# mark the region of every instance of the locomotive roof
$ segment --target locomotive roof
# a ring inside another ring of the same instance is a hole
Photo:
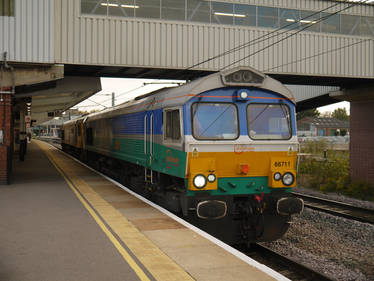
[[[237,67],[226,71],[219,72],[197,79],[183,85],[176,87],[172,87],[159,90],[138,97],[115,107],[106,109],[106,110],[88,115],[88,120],[94,120],[100,118],[105,118],[127,113],[181,105],[185,103],[194,96],[206,91],[229,86],[235,86],[250,87],[268,90],[280,94],[294,103],[294,98],[290,90],[278,81],[250,67]],[[235,76],[240,74],[245,74],[247,80],[246,82],[239,80],[235,81]]]
[[[84,120],[83,119],[87,116],[85,115],[83,116],[82,116],[69,120],[65,121],[64,124],[65,125],[72,125],[76,123],[78,121]]]

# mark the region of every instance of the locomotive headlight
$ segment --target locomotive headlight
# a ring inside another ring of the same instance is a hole
[[[243,90],[240,94],[240,98],[242,99],[246,99],[248,97],[248,93],[244,91]]]
[[[287,186],[289,186],[293,184],[295,179],[293,174],[289,172],[287,172],[283,175],[282,180],[283,184]]]
[[[196,188],[201,189],[205,187],[207,183],[207,180],[204,175],[198,174],[200,175],[196,175],[193,180],[193,184]]]
[[[274,180],[279,181],[281,178],[282,177],[280,173],[278,172],[277,171],[274,175]]]
[[[211,181],[211,183],[215,181],[216,180],[216,176],[213,174],[209,174],[207,178],[210,183]]]

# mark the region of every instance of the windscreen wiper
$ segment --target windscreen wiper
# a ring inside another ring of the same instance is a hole
[[[203,136],[204,133],[218,120],[228,109],[231,105],[230,103],[225,110],[219,115],[218,116],[215,120],[213,120],[210,124],[200,135]]]

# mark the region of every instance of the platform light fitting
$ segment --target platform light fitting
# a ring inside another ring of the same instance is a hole
[[[213,14],[221,16],[230,16],[243,18],[247,16],[242,14],[225,13],[220,12],[216,12]]]
[[[317,23],[317,21],[305,20],[301,20],[298,22],[303,23],[313,24]],[[286,19],[287,22],[297,22],[297,20],[293,19]]]
[[[101,6],[118,7],[119,5],[118,4],[110,3],[101,3]]]
[[[136,9],[140,7],[136,5],[121,5],[121,7],[128,8],[132,8]]]
[[[304,20],[300,20],[300,23],[306,23],[313,24],[318,23],[316,21]]]
[[[120,7],[127,8],[132,8],[136,9],[140,7],[136,5],[129,5],[123,4],[121,5],[113,3],[101,3],[101,6],[117,7],[122,6]]]

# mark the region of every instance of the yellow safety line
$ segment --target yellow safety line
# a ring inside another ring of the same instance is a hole
[[[85,200],[65,175],[61,169],[52,158],[46,150],[44,150],[42,146],[38,143],[39,146],[45,151],[48,158],[58,171],[64,178],[67,183],[74,193],[84,206],[94,219],[96,222],[107,236],[112,243],[120,253],[122,256],[138,276],[142,280],[150,280],[143,271],[137,264],[127,251],[124,249],[120,243],[109,230],[91,207]]]

